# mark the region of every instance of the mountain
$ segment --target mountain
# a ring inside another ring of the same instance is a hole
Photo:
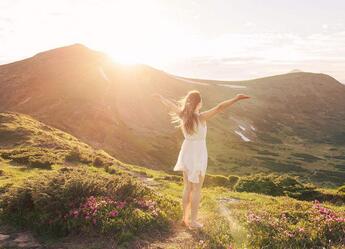
[[[329,75],[300,72],[286,74],[245,81],[218,81],[178,77],[145,65],[124,66],[113,62],[105,54],[91,50],[80,43],[39,53],[31,58],[0,66],[0,111],[13,111],[31,115],[38,120],[74,135],[94,147],[103,149],[119,160],[152,168],[172,170],[183,138],[181,132],[173,127],[164,107],[151,98],[151,94],[157,92],[175,99],[183,96],[188,90],[197,89],[202,93],[204,109],[212,107],[219,102],[232,97],[238,93],[246,93],[253,97],[249,100],[238,103],[209,122],[208,128],[209,171],[216,174],[270,172],[298,174],[316,181],[322,180],[331,183],[342,183],[345,178],[345,149],[345,87]]]
[[[30,114],[42,121],[73,134],[96,146],[111,150],[118,158],[125,159],[131,154],[131,161],[145,160],[149,162],[149,157],[144,153],[145,149],[144,139],[134,137],[130,128],[140,129],[147,132],[144,124],[154,121],[150,116],[154,103],[153,101],[150,107],[142,105],[135,109],[133,105],[151,97],[140,94],[145,88],[146,82],[154,80],[158,86],[164,81],[158,71],[145,66],[136,66],[131,69],[114,64],[103,54],[95,52],[80,44],[55,49],[41,53],[25,60],[1,66],[0,71],[1,78],[0,89],[0,111],[10,110]],[[135,116],[140,123],[136,122],[131,126],[130,121]],[[135,84],[139,78],[142,86]]]
[[[289,72],[290,73],[295,73],[304,72],[302,70],[298,69],[294,69]]]

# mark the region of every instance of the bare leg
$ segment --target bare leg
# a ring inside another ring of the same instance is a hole
[[[191,182],[188,181],[186,172],[184,171],[183,170],[183,175],[184,185],[182,203],[183,201],[183,220],[184,224],[188,226],[189,224],[189,217],[191,202],[191,197],[192,187],[193,187]]]
[[[191,208],[191,226],[196,227],[201,227],[202,225],[202,224],[197,222],[197,217],[199,205],[201,197],[201,190],[205,176],[200,175],[199,178],[199,183],[193,183],[192,195]]]

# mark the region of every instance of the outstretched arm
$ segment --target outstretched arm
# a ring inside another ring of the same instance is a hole
[[[240,100],[250,98],[250,96],[242,94],[237,94],[234,98],[224,101],[220,103],[214,107],[206,111],[200,113],[200,118],[206,121],[207,120],[208,120],[224,110],[229,107],[236,102]]]
[[[176,104],[170,100],[166,98],[159,94],[156,93],[151,96],[154,97],[160,100],[161,103],[170,111],[174,112],[178,114],[180,111],[180,110]]]

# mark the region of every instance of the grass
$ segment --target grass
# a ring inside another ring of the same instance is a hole
[[[310,185],[306,179],[302,177],[300,182],[278,176],[268,176],[264,179],[259,175],[252,176],[220,175],[207,173],[203,189],[199,215],[205,225],[204,229],[192,232],[193,248],[245,248],[288,248],[289,243],[296,248],[309,248],[301,245],[317,247],[331,238],[333,248],[339,248],[339,237],[331,237],[325,229],[318,233],[319,241],[310,231],[317,226],[313,219],[321,216],[307,216],[308,212],[314,210],[312,201],[319,199],[324,207],[344,218],[344,187],[330,189]],[[170,219],[175,222],[180,218],[183,183],[180,172],[171,174],[161,170],[154,170],[132,164],[123,163],[113,158],[103,151],[93,149],[72,136],[38,122],[29,117],[16,114],[1,114],[0,118],[2,122],[0,128],[1,134],[6,135],[7,141],[2,140],[0,146],[0,199],[11,193],[21,193],[19,189],[27,189],[33,197],[46,192],[51,196],[58,192],[65,193],[61,183],[50,189],[54,181],[71,170],[78,175],[79,170],[85,170],[81,177],[68,176],[82,189],[94,186],[99,189],[114,189],[105,186],[108,179],[133,179],[133,186],[142,185],[142,180],[152,179],[159,184],[153,191],[161,197],[161,209],[170,212],[169,217],[162,215],[160,220]],[[124,248],[134,241],[142,239],[140,235],[154,237],[160,234],[144,234],[140,227],[144,224],[155,224],[146,212],[122,217],[132,218],[131,223],[135,230],[122,229],[123,233],[112,242],[123,243]],[[70,225],[62,224],[63,230],[68,232],[69,226],[81,231],[88,236],[94,236],[93,233],[99,231],[84,220],[74,220]],[[294,241],[289,237],[282,237],[277,233],[266,232],[282,228],[288,235],[297,229],[293,219],[298,221],[299,226],[305,230],[305,234],[314,239],[308,242],[298,235]],[[45,217],[53,214],[51,210],[37,208],[30,211],[31,213],[23,212],[26,222],[21,224],[28,227],[32,213],[36,217]],[[98,217],[101,229],[115,232],[117,225],[107,223],[104,214],[113,206],[104,206]],[[291,214],[291,218],[279,227],[273,226],[270,219],[263,219],[266,211],[271,216],[277,218],[286,213]],[[268,148],[261,148],[258,152],[261,156],[272,158],[284,155],[278,151]],[[335,235],[344,230],[344,224],[322,223],[324,228],[331,225]],[[47,245],[58,245],[62,240],[42,237],[41,242]],[[83,196],[79,204],[86,203],[91,194],[86,190],[76,196]],[[41,160],[50,162],[49,167],[40,167],[32,163]],[[102,190],[96,199],[101,203],[108,194]],[[164,222],[159,226],[152,226],[160,230],[169,229],[170,225]],[[248,215],[261,217],[260,223],[248,220]],[[64,209],[65,197],[58,197],[59,203]],[[7,212],[7,218],[13,222],[16,215]],[[88,242],[82,248],[94,248],[95,243]],[[297,156],[313,160],[305,153]],[[16,194],[8,200],[13,200],[20,195]],[[99,240],[101,235],[96,235],[95,241]],[[42,180],[44,175],[49,180]],[[330,173],[328,177],[336,177]],[[285,157],[292,152],[286,152]],[[4,205],[1,211],[4,215]],[[78,241],[76,236],[72,239]],[[74,192],[67,190],[69,194]]]

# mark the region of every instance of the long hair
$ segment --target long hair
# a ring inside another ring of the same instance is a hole
[[[198,118],[196,113],[195,112],[196,107],[197,107],[201,100],[201,96],[199,91],[195,90],[192,90],[187,93],[187,95],[183,97],[179,100],[178,101],[180,112],[178,113],[169,113],[172,117],[172,123],[177,123],[177,128],[184,128],[187,133],[191,134],[195,133],[195,126],[198,125]]]

